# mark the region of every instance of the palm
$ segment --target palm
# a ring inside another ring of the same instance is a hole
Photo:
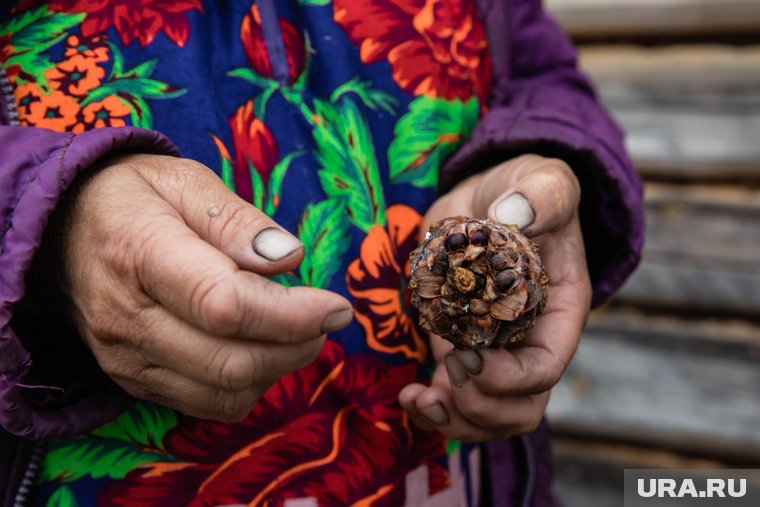
[[[589,308],[591,294],[583,242],[577,215],[577,199],[559,199],[569,210],[544,209],[542,197],[534,194],[529,197],[536,210],[536,220],[529,228],[533,239],[539,246],[549,279],[547,304],[541,317],[529,332],[519,348],[509,351],[503,349],[482,351],[479,356],[459,351],[452,355],[466,359],[451,365],[452,344],[432,334],[431,345],[438,364],[430,387],[409,386],[399,398],[420,426],[440,429],[447,437],[468,440],[489,440],[528,431],[538,423],[548,400],[548,392],[559,379],[576,348]],[[522,163],[501,166],[489,172],[469,179],[435,202],[425,217],[423,233],[431,222],[455,215],[493,218],[493,203],[501,198],[505,192],[520,186],[523,178],[531,178],[533,167]],[[483,373],[469,374],[466,386],[457,386],[452,374],[451,368],[466,363],[476,357],[481,357]],[[439,402],[447,411],[451,421],[445,428],[435,424],[427,417],[425,405]],[[557,200],[550,185],[537,185],[540,191],[544,190],[553,204]]]

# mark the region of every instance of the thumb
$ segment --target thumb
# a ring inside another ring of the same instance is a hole
[[[303,246],[299,240],[271,219],[264,213],[229,190],[213,172],[203,165],[192,160],[152,155],[134,155],[134,157],[150,157],[149,164],[138,160],[137,171],[166,202],[175,209],[181,220],[202,239],[232,259],[241,268],[265,275],[287,272],[295,268],[303,258]]]
[[[518,158],[496,167],[482,182],[484,203],[489,203],[487,213],[489,218],[499,223],[516,225],[525,235],[533,236],[556,231],[568,225],[576,214],[580,198],[580,186],[576,177],[568,165],[562,160],[529,155]]]

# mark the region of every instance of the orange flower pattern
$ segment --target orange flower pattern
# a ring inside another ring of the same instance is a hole
[[[151,62],[132,70],[123,71],[123,57],[115,46],[110,46],[105,35],[88,36],[73,34],[65,37],[62,60],[55,62],[49,62],[50,68],[36,69],[38,74],[17,71],[8,75],[15,85],[14,94],[20,124],[76,133],[80,133],[91,128],[126,126],[129,118],[138,118],[146,114],[144,101],[139,86],[147,86],[154,98],[162,98],[155,90],[160,82],[146,79],[153,68]],[[0,37],[0,58],[6,59],[16,56],[9,34]],[[164,84],[167,97],[174,96],[182,92]],[[45,62],[44,58],[38,54],[38,61]],[[120,82],[113,87],[114,80]]]
[[[74,97],[57,90],[49,94],[42,94],[36,84],[31,83],[26,85],[18,86],[15,91],[17,100],[22,106],[18,113],[22,125],[39,127],[59,131],[69,131],[77,122],[80,106]]]
[[[69,95],[84,96],[91,90],[99,86],[102,80],[105,76],[105,71],[102,67],[98,65],[95,58],[88,58],[81,54],[74,54],[45,73],[50,88],[54,90],[60,90]]]
[[[375,350],[389,354],[400,353],[409,358],[423,363],[427,357],[427,346],[422,334],[415,324],[411,313],[414,309],[409,305],[407,284],[410,275],[409,256],[418,243],[417,238],[422,216],[409,206],[395,205],[387,209],[387,227],[376,226],[370,230],[361,245],[360,256],[349,265],[346,276],[348,290],[355,299],[355,317],[364,329],[368,345]]]
[[[90,103],[81,110],[80,122],[75,125],[71,132],[78,133],[94,128],[111,127],[119,127],[127,125],[124,119],[131,111],[118,96],[109,96],[101,101]]]
[[[109,59],[109,50],[104,37],[100,36],[96,36],[87,38],[75,35],[71,35],[66,39],[65,57],[70,58],[77,56],[81,56],[97,63],[107,62]]]

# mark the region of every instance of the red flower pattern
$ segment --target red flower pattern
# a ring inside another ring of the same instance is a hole
[[[364,329],[368,345],[375,350],[386,353],[402,353],[407,357],[422,362],[426,360],[427,346],[422,334],[414,323],[411,313],[412,309],[408,302],[409,256],[418,243],[417,237],[422,216],[412,208],[404,205],[394,205],[387,209],[387,227],[374,226],[361,243],[360,256],[349,265],[346,276],[348,290],[355,299],[355,317]]]
[[[447,472],[432,459],[445,456],[444,439],[437,433],[428,433],[415,429],[396,400],[399,389],[416,379],[417,365],[391,366],[378,357],[367,355],[347,356],[337,343],[328,340],[318,360],[307,367],[283,378],[267,392],[245,420],[235,424],[226,424],[187,417],[163,437],[163,449],[178,460],[148,464],[134,470],[122,481],[109,485],[97,499],[100,505],[182,506],[245,504],[256,506],[276,506],[291,498],[317,498],[321,505],[403,505],[406,473],[428,461],[431,495],[447,486]]]
[[[372,0],[334,0],[334,19],[360,47],[360,59],[367,64],[385,60],[391,64],[393,77],[401,88],[413,94],[439,98],[467,100],[476,94],[483,105],[490,92],[491,71],[486,34],[472,0],[396,0],[385,2],[376,2]]]
[[[0,65],[4,65],[7,60],[14,54],[15,49],[11,42],[11,34],[6,34],[1,36],[0,37]],[[11,82],[14,82],[16,77],[22,68],[17,64],[4,66],[4,70],[6,75]]]
[[[144,47],[151,43],[159,32],[163,31],[169,39],[180,46],[184,46],[189,36],[189,22],[185,14],[192,10],[202,10],[201,0],[52,0],[46,3],[51,11],[70,13],[86,13],[87,15],[81,26],[81,33],[85,37],[101,34],[113,26],[126,46],[134,40],[139,40],[140,45]]]
[[[11,34],[10,33],[0,36],[0,64],[4,63],[14,52],[14,48],[11,44]]]
[[[233,172],[236,191],[241,198],[251,202],[253,194],[250,172],[252,166],[257,171],[266,186],[272,171],[279,159],[277,144],[272,134],[263,122],[254,115],[254,101],[250,101],[239,107],[230,121],[235,156],[233,166]]]
[[[241,38],[245,52],[252,66],[259,75],[271,79],[274,75],[271,63],[264,39],[260,14],[257,5],[253,5],[245,15],[241,27]],[[279,18],[279,24],[286,51],[288,66],[288,84],[293,84],[303,72],[305,63],[305,47],[303,38],[298,30],[293,25],[283,18]]]

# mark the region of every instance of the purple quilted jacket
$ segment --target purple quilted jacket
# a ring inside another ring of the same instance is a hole
[[[439,187],[442,192],[472,173],[520,153],[534,152],[567,160],[582,183],[581,217],[596,306],[611,296],[638,263],[643,239],[642,185],[625,152],[621,132],[598,102],[587,79],[577,70],[573,45],[541,8],[539,0],[477,0],[487,29],[492,58],[494,89],[489,108],[468,139],[442,168]],[[7,78],[0,65],[0,255],[0,497],[0,505],[9,506],[23,496],[24,480],[31,477],[36,441],[78,435],[111,420],[128,406],[130,399],[108,382],[86,385],[54,383],[61,389],[35,388],[27,375],[31,364],[52,364],[42,345],[36,357],[28,351],[35,335],[25,335],[22,344],[21,330],[44,328],[46,323],[28,323],[18,314],[19,302],[25,298],[25,280],[52,213],[75,178],[102,157],[121,152],[155,153],[179,156],[179,149],[161,132],[133,127],[101,128],[75,135],[19,126]],[[545,424],[533,435],[488,445],[492,505],[557,505],[551,493],[551,458],[548,432]],[[81,345],[71,343],[72,358]],[[55,336],[55,329],[46,329],[47,336]]]

